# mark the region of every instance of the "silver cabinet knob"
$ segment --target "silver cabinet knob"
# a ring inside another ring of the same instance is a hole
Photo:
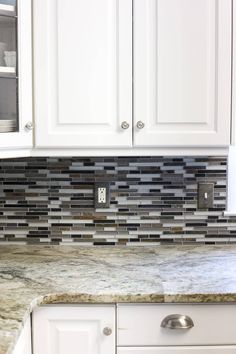
[[[125,121],[124,120],[121,124],[121,128],[124,129],[128,129],[129,127],[129,123]]]
[[[174,314],[166,316],[161,323],[161,327],[163,328],[174,329],[189,329],[193,327],[194,325],[193,321],[189,316],[177,314]]]
[[[25,129],[29,131],[31,131],[33,128],[33,123],[31,122],[27,122],[26,126],[25,124]]]
[[[103,334],[106,336],[110,336],[112,333],[112,329],[108,327],[105,327],[103,330]]]
[[[142,121],[138,121],[136,125],[138,129],[143,129],[145,125]]]

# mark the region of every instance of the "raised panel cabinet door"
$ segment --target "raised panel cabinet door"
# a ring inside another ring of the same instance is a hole
[[[174,347],[170,348],[166,347],[152,347],[148,348],[146,347],[122,348],[118,348],[117,354],[209,354],[235,354],[236,352],[236,347],[234,346],[212,346],[210,347]]]
[[[38,354],[115,354],[115,308],[112,306],[96,306],[91,305],[87,306],[75,306],[65,307],[54,306],[38,308],[33,313],[33,353]],[[111,332],[103,331],[108,328]]]
[[[134,140],[135,146],[153,146],[174,147],[183,146],[188,147],[226,146],[230,144],[231,88],[231,30],[232,0],[134,0],[134,127],[135,131]]]
[[[72,148],[107,147],[131,146],[132,140],[132,0],[34,0],[34,60],[36,136],[36,147]]]
[[[31,341],[31,325],[30,318],[28,318],[27,322],[26,322],[19,338],[14,349],[12,354],[32,354]]]

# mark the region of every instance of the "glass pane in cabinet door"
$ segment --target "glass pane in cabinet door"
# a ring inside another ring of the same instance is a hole
[[[0,133],[13,132],[18,130],[18,120],[17,118],[18,114],[17,109],[18,111],[17,102],[17,79],[11,78],[2,78],[4,77],[0,78]]]
[[[16,14],[16,0],[0,0],[0,13],[4,15],[13,16],[17,15]]]
[[[17,18],[15,10],[16,8],[16,1],[10,0],[0,0],[0,133],[2,133],[18,131],[18,88],[17,65]]]
[[[16,73],[16,18],[14,17],[0,15],[0,75],[4,73],[6,74],[4,75],[10,74],[11,76]]]
[[[0,0],[0,4],[7,5],[16,6],[16,0]]]

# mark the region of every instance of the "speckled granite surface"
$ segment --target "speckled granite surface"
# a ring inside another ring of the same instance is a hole
[[[106,247],[86,248],[75,246],[0,246],[0,354],[11,353],[25,320],[34,307],[39,304],[62,303],[89,303],[140,302],[211,302],[236,301],[236,246],[221,246],[210,246],[150,247],[120,247],[112,248]]]

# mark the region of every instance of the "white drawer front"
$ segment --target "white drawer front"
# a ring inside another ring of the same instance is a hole
[[[207,347],[179,347],[171,348],[159,347],[161,348],[155,347],[149,347],[151,348],[143,347],[124,347],[118,348],[117,354],[183,354],[181,353],[188,354],[235,354],[236,352],[236,346],[211,346]]]
[[[229,305],[225,304],[221,305],[169,305],[162,304],[158,305],[118,305],[118,346],[143,346],[180,345],[229,345],[236,344],[236,328],[235,324],[236,312],[236,305]],[[160,327],[162,320],[167,316],[172,314],[180,314],[189,316],[193,320],[194,326],[190,329],[169,329]]]

